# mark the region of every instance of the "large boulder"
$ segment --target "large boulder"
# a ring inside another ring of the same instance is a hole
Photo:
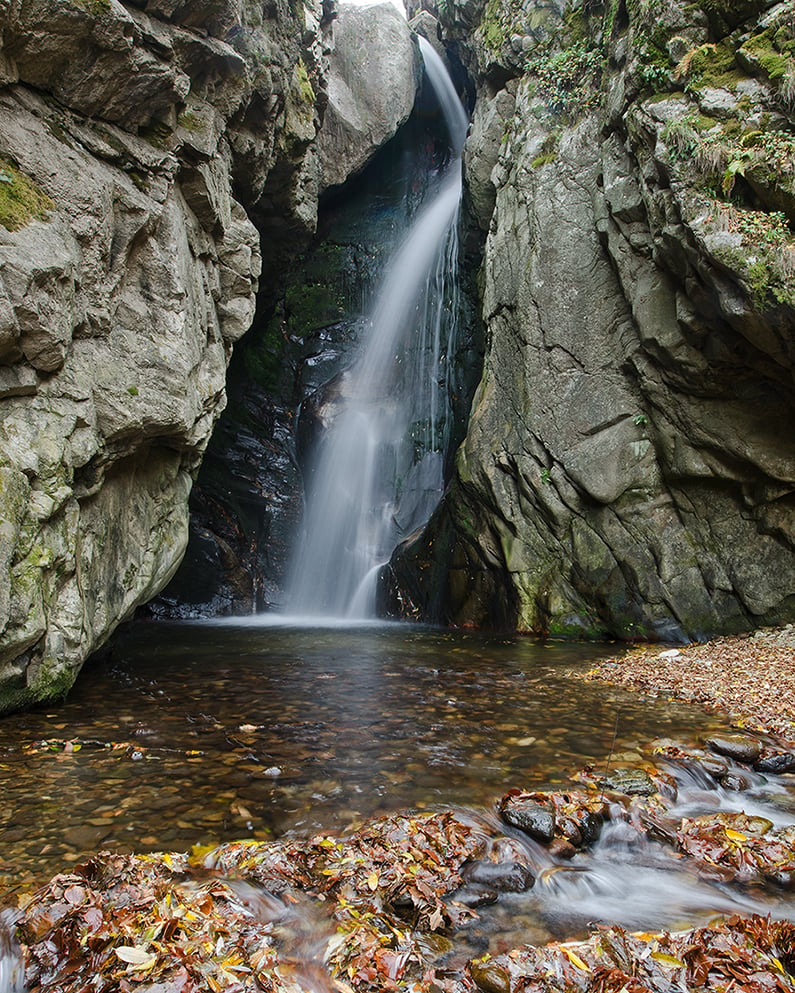
[[[333,47],[329,57],[328,102],[317,144],[320,161],[321,186],[325,188],[340,185],[351,175],[360,171],[376,150],[395,134],[399,126],[406,121],[413,107],[420,78],[418,50],[406,20],[391,2],[368,6],[343,5],[334,24]]]

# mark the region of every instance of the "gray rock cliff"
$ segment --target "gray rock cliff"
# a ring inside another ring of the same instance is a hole
[[[438,14],[480,86],[466,157],[469,202],[487,237],[481,280],[487,339],[485,368],[451,491],[428,531],[400,549],[392,565],[396,586],[418,614],[445,622],[514,626],[526,631],[684,640],[791,620],[795,612],[795,455],[793,377],[795,349],[795,211],[793,205],[795,50],[791,5],[771,2],[689,5],[670,0],[592,4],[554,2],[525,5],[493,0],[447,4]]]
[[[116,625],[161,588],[179,564],[188,534],[187,496],[214,424],[225,404],[225,372],[233,345],[251,324],[262,263],[258,228],[267,232],[265,262],[272,267],[285,248],[313,230],[317,199],[317,159],[311,144],[318,128],[323,54],[322,7],[209,0],[193,4],[104,0],[25,0],[1,5],[3,86],[0,90],[0,588],[0,710],[65,692],[86,656],[106,639]]]
[[[233,346],[252,324],[257,304],[266,311],[278,298],[285,267],[316,230],[319,191],[361,169],[367,158],[392,135],[411,110],[418,81],[417,54],[407,24],[391,6],[337,13],[333,1],[153,0],[0,0],[0,615],[0,712],[64,693],[86,659],[121,622],[164,587],[178,567],[188,541],[188,495],[217,420],[226,405],[226,373]],[[316,140],[328,105],[328,124]]]

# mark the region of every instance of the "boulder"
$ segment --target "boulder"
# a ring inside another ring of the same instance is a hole
[[[344,5],[334,23],[333,48],[329,57],[328,103],[317,143],[320,166],[320,184],[322,189],[342,184],[352,174],[359,172],[375,151],[393,136],[412,111],[420,77],[418,52],[406,20],[390,2],[367,6]]]

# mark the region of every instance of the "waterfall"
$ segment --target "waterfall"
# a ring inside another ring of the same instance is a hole
[[[401,539],[426,521],[442,495],[444,462],[451,432],[450,367],[456,344],[458,221],[462,184],[460,158],[469,123],[442,60],[424,39],[419,39],[426,75],[441,108],[449,134],[450,154],[446,167],[432,181],[425,201],[405,238],[390,261],[359,346],[359,355],[343,379],[341,409],[321,441],[308,491],[304,526],[290,571],[287,592],[287,610],[298,615],[360,618],[374,616],[377,574]]]

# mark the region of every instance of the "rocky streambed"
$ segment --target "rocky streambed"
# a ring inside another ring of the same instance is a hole
[[[789,894],[795,881],[795,831],[790,770],[795,769],[795,752],[765,735],[714,734],[698,747],[663,738],[649,743],[637,757],[612,756],[608,768],[585,767],[555,790],[509,790],[488,813],[449,808],[432,812],[406,811],[368,820],[354,833],[231,843],[187,853],[99,854],[19,900],[13,926],[30,991],[137,990],[143,993],[210,990],[338,991],[395,990],[500,993],[522,990],[790,990],[795,972],[795,927],[786,920],[793,910]]]

